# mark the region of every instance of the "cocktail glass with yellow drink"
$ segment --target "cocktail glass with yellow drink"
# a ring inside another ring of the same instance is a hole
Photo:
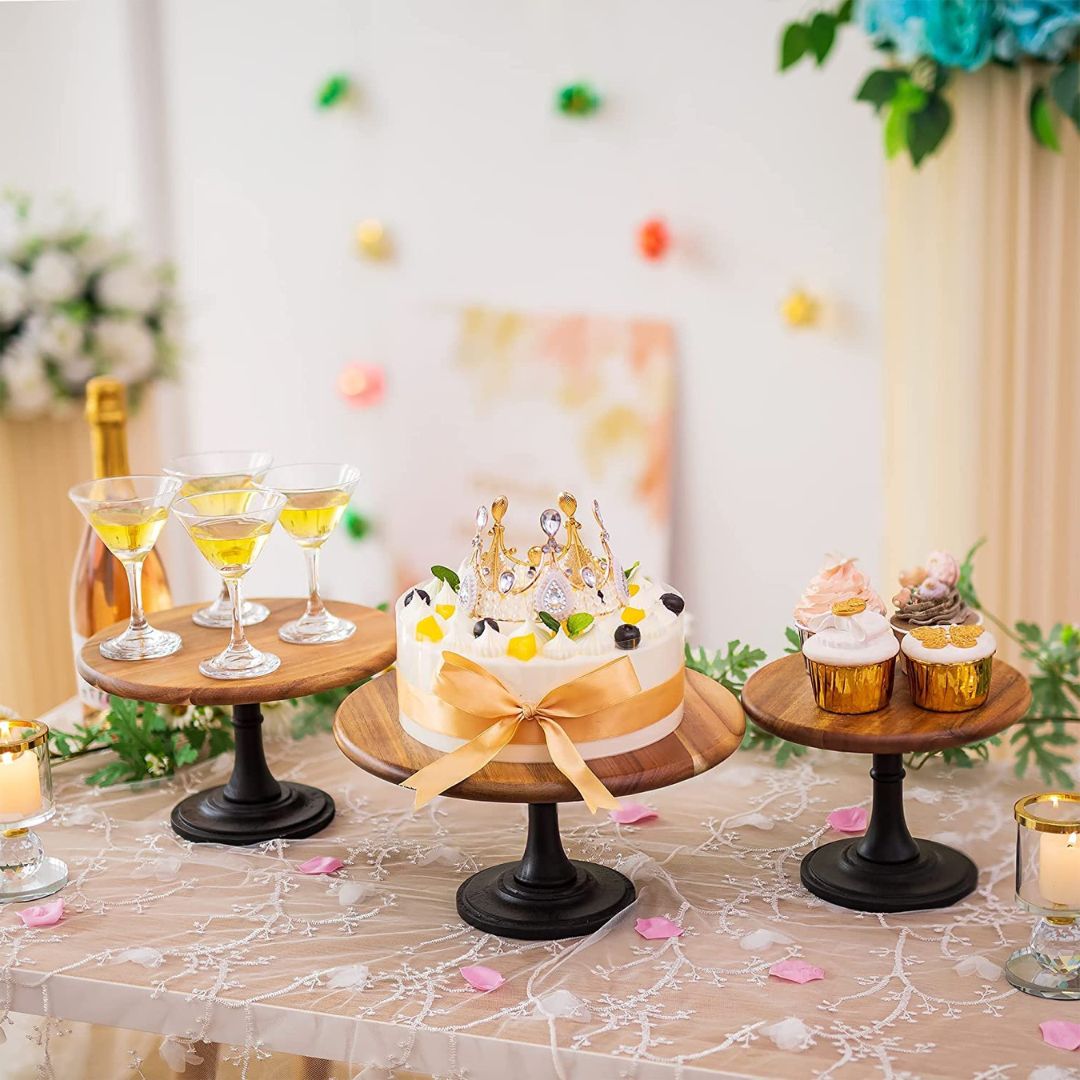
[[[308,600],[305,615],[282,626],[278,635],[285,641],[298,644],[320,644],[341,641],[354,634],[356,624],[331,614],[324,605],[319,592],[319,551],[343,516],[359,478],[359,471],[348,464],[301,464],[277,467],[269,470],[264,479],[266,486],[280,492],[287,499],[280,517],[281,526],[299,544],[305,555],[308,574]]]
[[[172,477],[147,475],[133,475],[99,479],[73,487],[68,495],[107,548],[124,566],[127,574],[131,604],[129,626],[123,633],[99,644],[101,655],[112,660],[147,660],[171,655],[182,646],[179,634],[153,629],[143,612],[141,584],[143,562],[153,548],[166,522],[169,509],[181,486],[180,481]]]
[[[260,652],[246,639],[241,614],[242,606],[241,581],[260,554],[285,503],[284,496],[267,489],[254,487],[243,489],[207,492],[178,499],[172,509],[203,556],[220,575],[229,592],[232,615],[230,643],[223,652],[199,663],[199,671],[207,677],[219,679],[247,679],[269,674],[278,668],[281,659],[273,654]]]
[[[223,492],[249,489],[259,484],[272,462],[272,455],[265,451],[214,451],[184,455],[173,459],[164,467],[164,473],[181,479],[180,497],[212,492]],[[232,609],[227,585],[223,582],[217,598],[209,605],[193,612],[192,621],[201,626],[213,628],[229,628],[232,624]],[[250,601],[244,601],[241,614],[244,626],[259,624],[269,616],[269,609],[264,605]],[[223,512],[228,512],[228,506],[223,506]]]

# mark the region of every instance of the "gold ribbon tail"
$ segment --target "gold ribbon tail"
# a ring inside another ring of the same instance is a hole
[[[537,717],[542,729],[549,754],[555,766],[576,788],[591,812],[595,813],[598,808],[617,809],[619,804],[599,779],[591,770],[564,729],[554,720],[544,717]]]
[[[414,809],[419,809],[451,787],[463,781],[489,763],[513,738],[521,721],[521,715],[502,718],[492,724],[469,742],[419,770],[403,782],[401,786],[416,790]]]

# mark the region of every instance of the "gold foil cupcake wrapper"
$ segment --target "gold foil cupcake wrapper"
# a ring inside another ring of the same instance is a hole
[[[918,706],[932,711],[955,712],[971,710],[984,704],[988,696],[992,673],[992,656],[970,662],[950,664],[927,663],[907,656],[907,672],[913,701]]]
[[[888,704],[892,692],[896,660],[895,656],[878,663],[854,666],[839,666],[810,660],[804,657],[818,707],[830,712],[841,714],[860,714],[878,711]]]

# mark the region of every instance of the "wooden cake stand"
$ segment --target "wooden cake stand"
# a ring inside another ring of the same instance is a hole
[[[356,632],[344,642],[318,645],[292,645],[277,636],[278,626],[304,613],[304,599],[263,599],[271,613],[264,622],[244,629],[254,647],[277,654],[282,662],[275,672],[258,678],[226,681],[207,678],[198,671],[198,662],[221,651],[228,641],[228,630],[200,627],[190,620],[199,603],[153,614],[154,627],[180,633],[184,641],[180,651],[166,658],[142,661],[112,661],[101,656],[98,646],[102,639],[114,636],[124,624],[108,627],[87,641],[76,660],[79,672],[89,683],[115,696],[172,705],[232,705],[236,760],[228,783],[188,796],[172,809],[172,828],[186,840],[242,845],[278,838],[301,838],[314,834],[330,823],[336,811],[332,797],[318,788],[277,780],[269,770],[263,748],[261,704],[338,688],[381,671],[394,661],[396,650],[393,618],[381,611],[341,602],[331,602],[333,612],[356,623]]]
[[[557,802],[581,801],[577,789],[550,763],[509,763],[493,761],[444,795],[471,800],[528,804],[528,833],[522,859],[489,867],[466,880],[457,891],[457,911],[464,921],[486,932],[518,939],[544,940],[583,936],[596,930],[635,899],[635,887],[624,875],[608,867],[567,858],[559,834]],[[684,716],[678,729],[658,742],[631,753],[589,760],[590,768],[614,796],[630,795],[670,785],[703,773],[727,759],[740,745],[745,726],[743,713],[735,697],[709,677],[687,671]],[[443,754],[411,738],[400,725],[395,678],[380,677],[358,689],[339,708],[333,730],[339,746],[348,759],[372,774],[396,785]]]
[[[891,703],[882,710],[862,715],[833,714],[817,707],[801,653],[768,664],[749,678],[742,693],[743,709],[763,730],[793,743],[842,752],[872,754],[873,805],[868,828],[862,837],[831,842],[816,849],[802,859],[800,880],[809,891],[834,904],[866,912],[897,912],[949,906],[967,895],[976,887],[978,870],[965,854],[933,841],[913,838],[906,825],[903,803],[903,755],[957,747],[995,735],[1023,716],[1032,698],[1025,678],[1008,664],[994,659],[989,697],[983,707],[965,712],[951,713],[927,711],[912,704],[907,679],[897,672]]]

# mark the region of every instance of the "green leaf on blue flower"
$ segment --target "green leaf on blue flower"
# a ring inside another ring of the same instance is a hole
[[[834,16],[826,12],[818,12],[813,17],[808,27],[808,35],[809,45],[815,57],[817,66],[821,66],[828,55],[835,41],[836,23]]]
[[[810,48],[810,42],[808,28],[799,22],[793,22],[787,26],[783,34],[781,44],[780,71],[786,70],[799,61]]]
[[[918,167],[924,158],[936,150],[944,138],[951,124],[951,108],[942,96],[935,93],[930,95],[925,106],[920,110],[910,113],[908,119],[907,144],[914,165]]]
[[[1073,61],[1066,64],[1054,74],[1049,83],[1050,92],[1056,104],[1080,131],[1080,61]]]
[[[892,101],[900,82],[904,76],[901,72],[887,69],[879,69],[869,73],[856,95],[856,101],[870,102],[878,113],[884,105]]]
[[[1043,87],[1037,87],[1032,94],[1029,107],[1029,120],[1031,129],[1037,141],[1042,145],[1055,151],[1060,151],[1060,144],[1046,91]]]

